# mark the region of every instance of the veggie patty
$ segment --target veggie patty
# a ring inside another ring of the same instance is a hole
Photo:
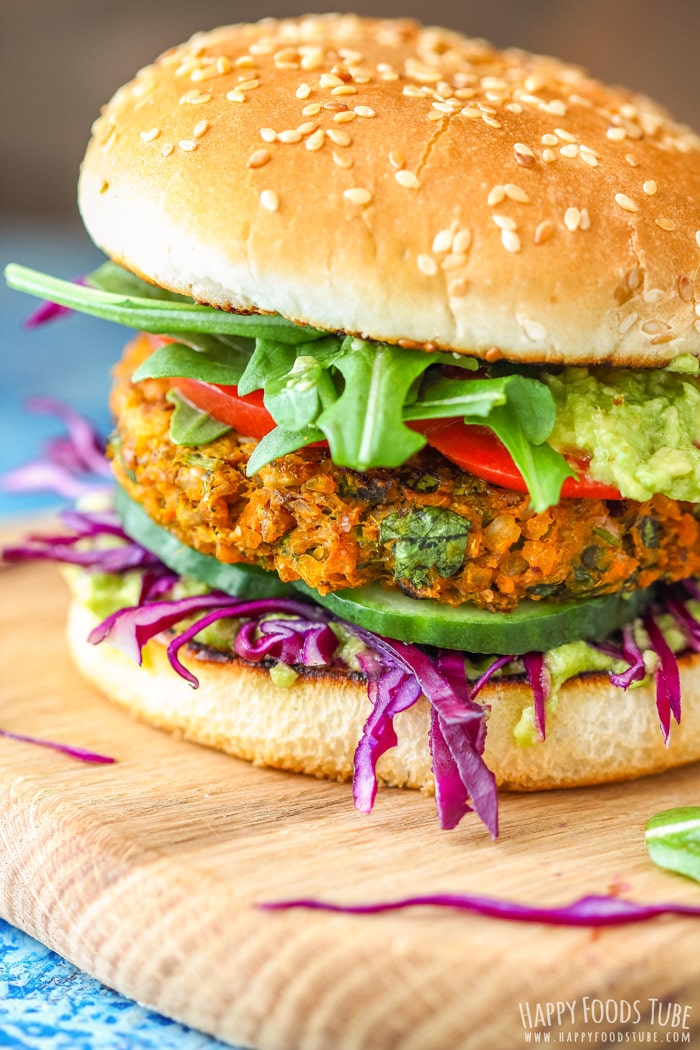
[[[117,479],[158,525],[164,526],[185,544],[228,564],[245,563],[276,571],[283,581],[302,580],[322,594],[375,581],[417,597],[429,597],[454,606],[467,602],[492,610],[510,610],[523,598],[561,601],[643,589],[658,580],[671,582],[700,572],[700,526],[691,505],[656,495],[646,502],[569,499],[537,515],[530,508],[528,495],[492,486],[454,467],[439,453],[427,447],[398,469],[375,469],[362,473],[334,465],[324,448],[306,448],[278,459],[248,478],[245,469],[256,442],[231,432],[197,448],[175,445],[168,436],[173,407],[165,398],[170,384],[165,379],[131,383],[131,373],[152,348],[146,337],[136,337],[119,366],[111,404],[118,425],[111,446]]]

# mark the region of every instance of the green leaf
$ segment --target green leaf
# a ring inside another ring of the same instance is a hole
[[[419,588],[424,584],[432,567],[443,577],[449,577],[455,574],[463,564],[471,522],[452,511],[437,507],[426,507],[412,511],[399,511],[388,515],[382,522],[380,528],[380,543],[394,542],[394,577],[399,580],[407,580]]]
[[[671,809],[658,813],[648,821],[645,833],[646,844],[652,861],[661,867],[700,881],[700,806],[690,806]]]
[[[403,404],[413,383],[431,364],[430,355],[418,350],[408,350],[348,337],[343,344],[343,351],[333,363],[345,380],[345,387],[336,401],[325,409],[315,422],[328,439],[333,462],[357,470],[366,470],[374,466],[397,467],[426,444],[425,438],[405,426],[403,418]]]
[[[196,446],[208,444],[231,430],[229,426],[213,419],[210,415],[193,406],[177,390],[171,390],[166,393],[166,398],[174,407],[170,423],[170,439],[175,445],[190,446]]]
[[[280,427],[275,428],[261,439],[256,446],[247,464],[246,472],[248,476],[253,476],[264,466],[278,458],[293,452],[314,442],[323,440],[323,434],[316,428],[311,426],[299,431],[287,431]]]
[[[81,312],[155,334],[171,334],[175,332],[201,332],[218,335],[239,335],[254,338],[268,338],[284,343],[306,342],[325,336],[324,332],[292,322],[278,315],[244,314],[229,312],[193,302],[133,295],[130,290],[113,292],[65,281],[16,264],[9,264],[5,271],[5,278],[10,287]]]
[[[132,381],[138,382],[144,379],[178,377],[195,379],[206,382],[228,385],[237,384],[248,362],[253,345],[252,341],[227,339],[195,334],[187,339],[192,345],[180,343],[170,343],[158,348],[137,368],[132,377]]]
[[[484,423],[493,430],[505,446],[523,477],[528,489],[533,510],[538,514],[559,502],[562,484],[566,478],[576,476],[563,457],[547,444],[535,445],[529,441],[523,428],[515,415],[509,410],[509,406],[498,406],[492,410],[486,421],[477,417],[465,417],[465,424]]]
[[[107,261],[87,276],[86,281],[89,286],[104,291],[137,297],[158,299],[171,302],[183,302],[191,304],[193,300],[189,297],[163,289],[140,278],[136,275],[111,261]]]

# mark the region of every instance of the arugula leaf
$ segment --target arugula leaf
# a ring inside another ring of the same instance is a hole
[[[291,453],[314,442],[323,440],[323,435],[316,427],[310,426],[298,431],[290,431],[277,427],[262,438],[256,446],[248,462],[246,469],[247,476],[252,476],[269,463],[283,456]]]
[[[492,410],[486,421],[478,417],[465,417],[464,422],[485,424],[494,431],[507,449],[525,481],[529,492],[533,511],[539,513],[558,503],[563,482],[568,477],[576,476],[564,458],[547,444],[535,445],[530,442],[518,418],[505,406],[498,406]]]
[[[645,833],[646,844],[652,861],[659,866],[700,881],[700,806],[690,806],[671,809],[658,813],[648,821]]]
[[[449,577],[455,574],[463,564],[467,540],[471,525],[470,521],[451,511],[438,507],[425,507],[411,512],[399,511],[388,515],[381,523],[379,539],[381,543],[394,542],[394,575],[397,580],[407,580],[419,587],[425,583],[430,569],[434,567],[442,577]]]
[[[221,337],[188,334],[187,341],[190,345],[178,342],[166,344],[156,349],[133,373],[132,382],[138,382],[145,379],[179,377],[196,379],[201,381],[226,385],[237,385],[250,357],[252,342],[247,340],[225,339]]]
[[[110,261],[107,261],[87,276],[86,282],[89,286],[103,291],[116,293],[133,297],[151,298],[171,302],[178,302],[193,303],[191,297],[172,292],[144,280],[131,272]]]
[[[360,471],[378,465],[389,467],[399,466],[425,445],[425,438],[404,425],[403,404],[414,380],[431,365],[430,356],[423,351],[401,349],[385,344],[375,344],[349,336],[343,343],[342,352],[333,363],[345,380],[344,389],[336,401],[326,407],[315,423],[328,439],[333,462]]]
[[[10,263],[5,270],[6,283],[13,289],[25,292],[87,314],[113,321],[154,334],[171,334],[175,332],[201,332],[220,335],[240,335],[255,338],[270,338],[282,343],[300,343],[320,338],[327,333],[306,326],[298,325],[278,315],[244,314],[229,312],[190,301],[176,301],[148,296],[136,296],[129,290],[117,292],[105,291],[52,277],[22,266]]]
[[[170,439],[174,444],[184,446],[197,446],[207,444],[229,432],[232,428],[212,418],[209,414],[198,409],[189,402],[177,390],[171,390],[166,393],[166,398],[174,407],[170,423]]]

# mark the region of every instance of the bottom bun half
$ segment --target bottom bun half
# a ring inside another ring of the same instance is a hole
[[[201,682],[196,691],[175,673],[168,662],[165,646],[154,640],[146,647],[141,668],[108,643],[92,645],[85,640],[99,620],[75,601],[69,612],[68,637],[72,657],[80,672],[97,690],[149,724],[259,765],[339,780],[352,778],[354,752],[370,709],[365,683],[357,675],[324,670],[303,672],[290,687],[275,686],[266,668],[206,649],[186,648],[179,655]],[[613,686],[605,673],[582,674],[566,683],[547,713],[546,741],[520,747],[514,733],[525,709],[533,705],[529,683],[512,677],[489,684],[479,695],[478,702],[489,709],[484,759],[500,786],[521,791],[587,785],[641,777],[700,759],[700,655],[690,654],[679,659],[683,694],[682,721],[672,727],[670,746],[665,748],[658,721],[653,682],[625,692]],[[434,790],[428,742],[429,704],[423,699],[394,720],[399,745],[380,758],[377,778],[385,785]]]

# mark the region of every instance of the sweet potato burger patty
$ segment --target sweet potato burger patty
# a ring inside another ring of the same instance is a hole
[[[182,542],[225,563],[248,563],[276,571],[284,582],[300,579],[322,593],[378,581],[418,597],[431,597],[454,606],[467,602],[493,610],[512,610],[522,598],[564,600],[635,590],[658,581],[671,582],[700,572],[700,526],[691,505],[657,496],[646,502],[568,499],[538,515],[529,509],[529,496],[492,486],[456,468],[439,453],[427,447],[399,469],[375,469],[362,474],[333,464],[324,448],[307,448],[272,462],[253,477],[246,477],[246,464],[256,443],[232,431],[203,447],[176,446],[168,437],[172,406],[165,398],[168,381],[130,382],[130,376],[147,348],[134,341],[117,370],[117,382],[111,399],[117,425],[111,448],[117,478],[129,495],[142,505],[153,521],[169,530]],[[419,569],[405,554],[405,537],[420,535],[427,554]],[[430,555],[432,533],[436,533],[441,554]],[[453,533],[454,545],[444,545]]]

